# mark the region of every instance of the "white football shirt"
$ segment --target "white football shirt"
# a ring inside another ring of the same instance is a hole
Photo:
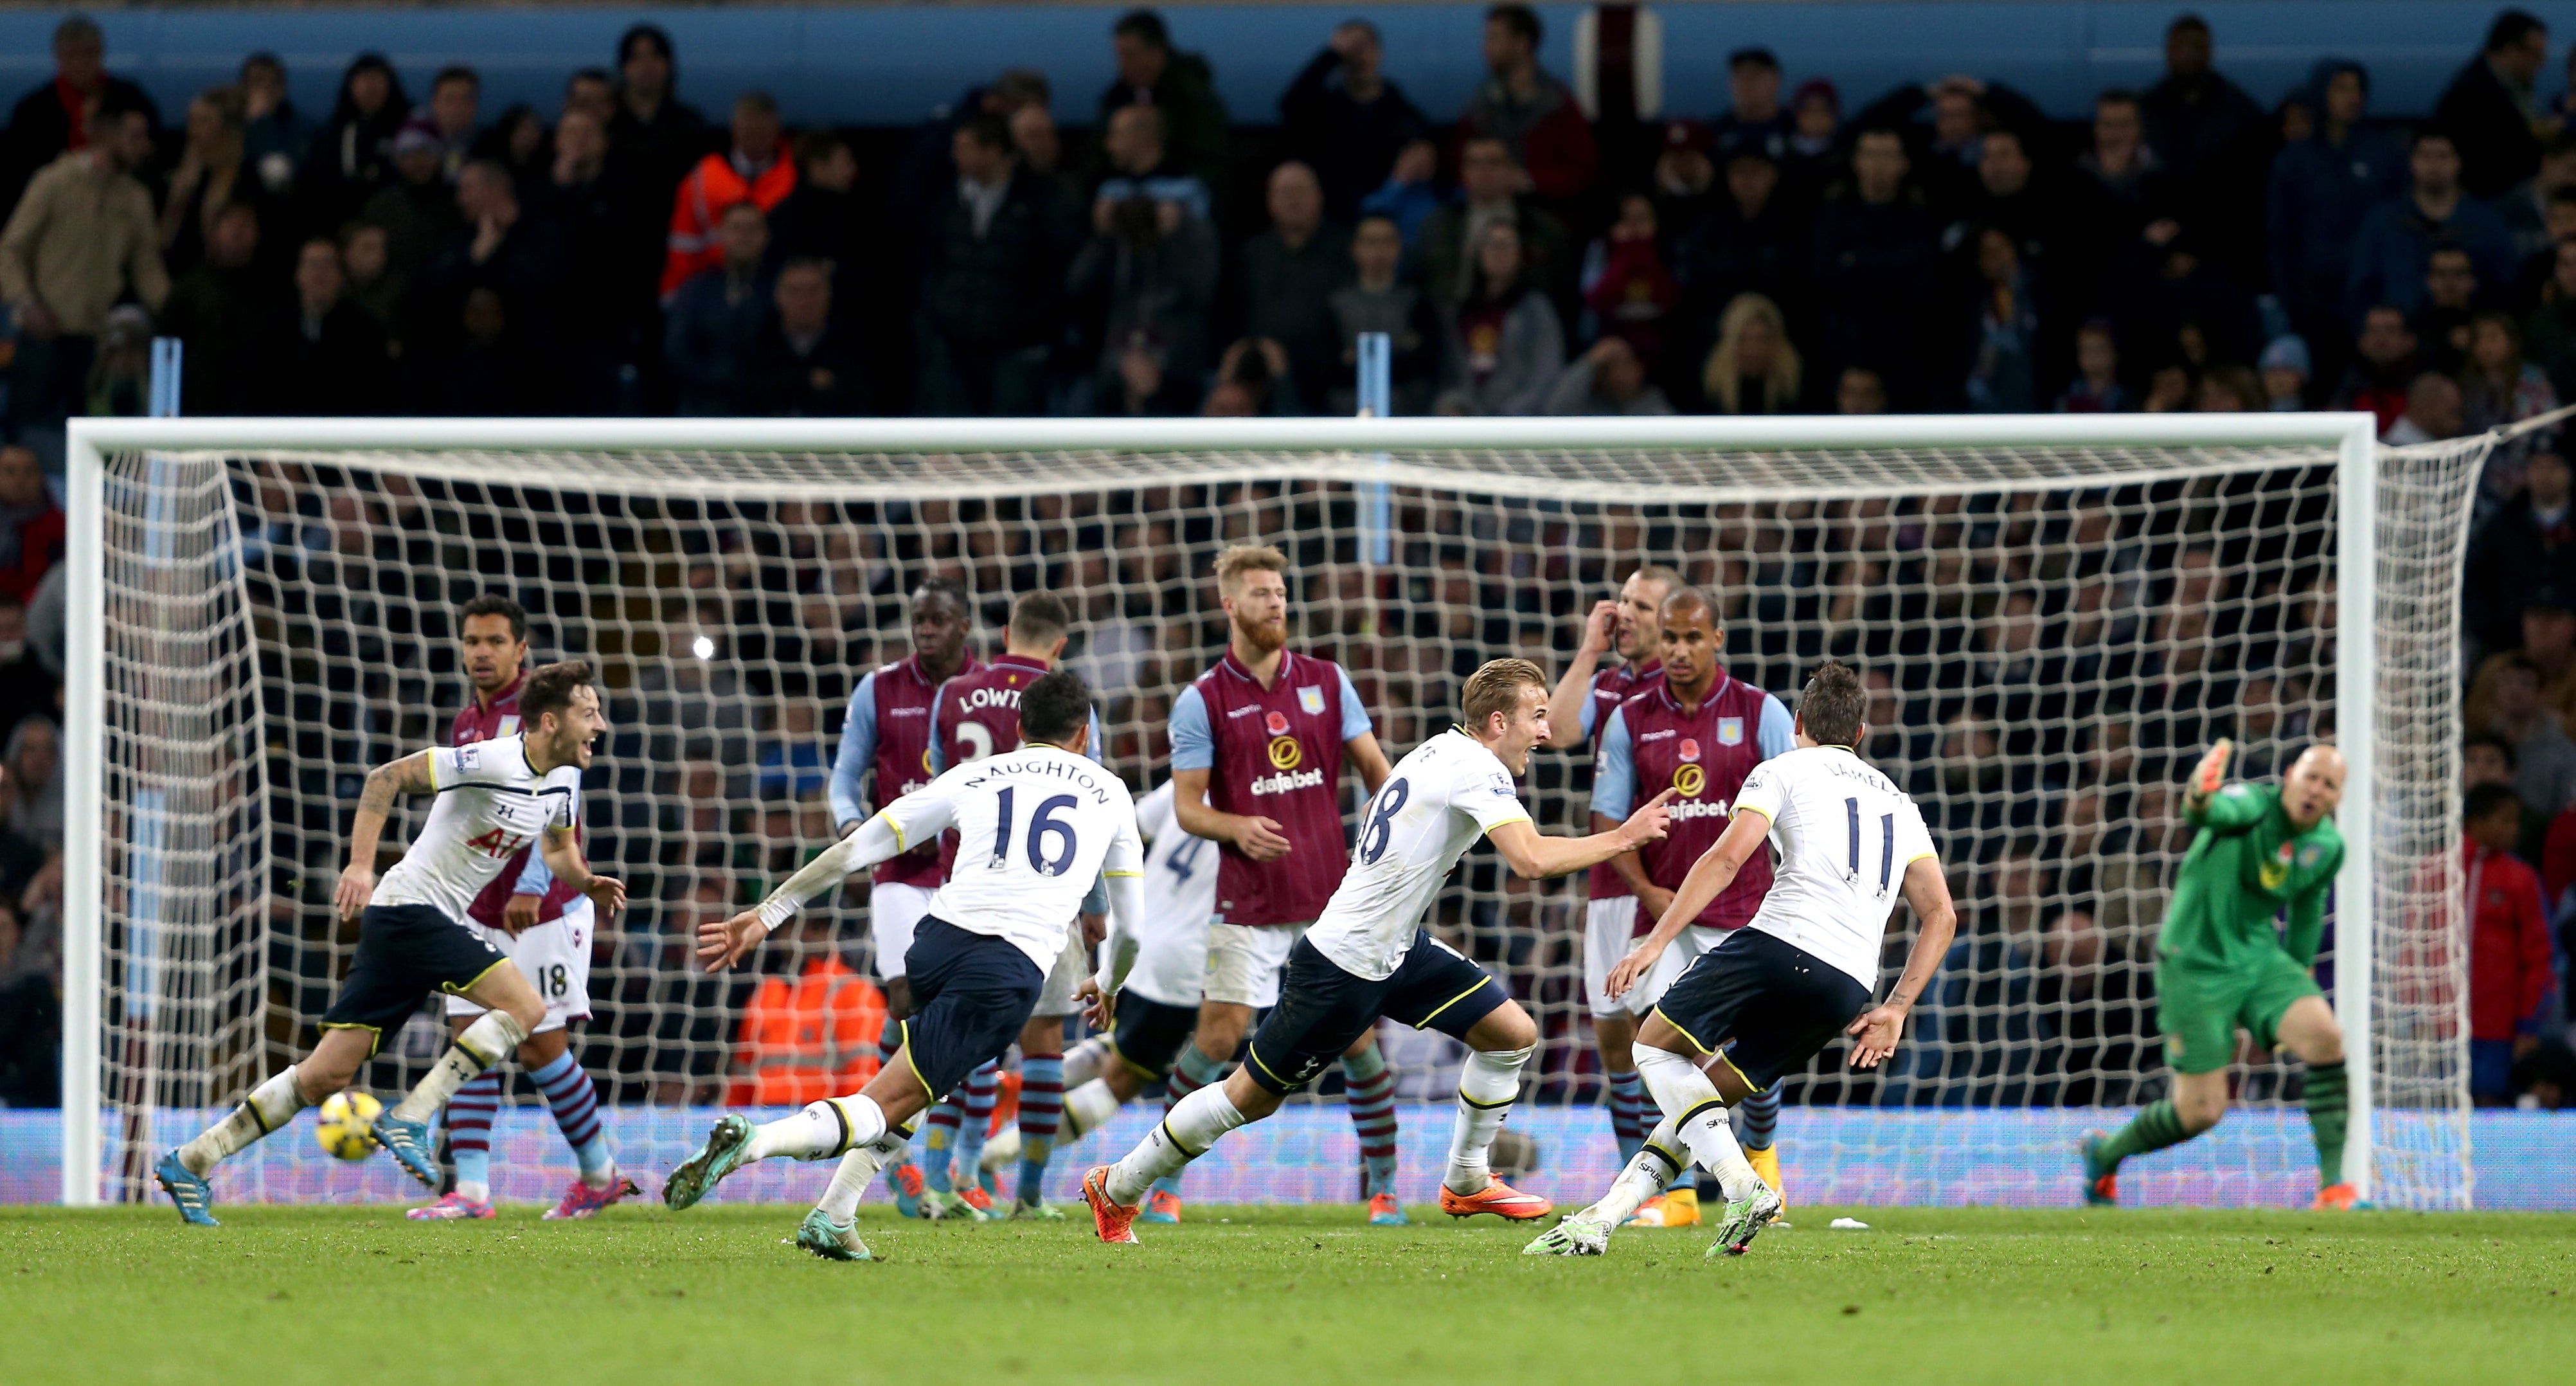
[[[1519,799],[1513,775],[1488,748],[1455,728],[1429,739],[1399,761],[1365,809],[1348,872],[1305,936],[1324,956],[1355,976],[1378,981],[1390,976],[1404,960],[1425,911],[1440,892],[1451,869],[1479,836],[1505,824],[1531,819]]]
[[[960,837],[952,872],[930,899],[928,913],[963,930],[1003,938],[1026,953],[1042,973],[1050,972],[1063,951],[1081,905],[1101,875],[1139,875],[1144,863],[1133,800],[1124,782],[1100,765],[1051,745],[1034,744],[948,769],[924,788],[897,799],[877,815],[895,834],[900,848],[908,849],[954,827]]]
[[[428,905],[460,924],[467,921],[472,900],[501,873],[510,858],[549,828],[571,829],[578,821],[581,769],[567,763],[539,777],[527,759],[523,733],[456,747],[432,747],[427,754],[437,797],[405,855],[382,876],[369,902],[374,905]]]
[[[1124,987],[1158,1003],[1185,1007],[1199,1004],[1203,986],[1207,933],[1214,907],[1219,844],[1184,832],[1176,822],[1173,785],[1168,781],[1136,804],[1138,828],[1148,845],[1142,891],[1145,917],[1131,932],[1139,947]]]
[[[1737,812],[1755,811],[1770,821],[1769,839],[1778,856],[1772,886],[1748,926],[1772,934],[1842,970],[1876,994],[1886,923],[1901,892],[1906,868],[1916,860],[1937,855],[1919,808],[1890,779],[1845,747],[1800,747],[1761,764],[1746,779],[1733,804]]]

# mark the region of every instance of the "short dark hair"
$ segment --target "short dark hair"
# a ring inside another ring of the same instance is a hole
[[[1666,611],[1679,612],[1696,608],[1705,612],[1712,627],[1722,625],[1722,617],[1717,603],[1701,588],[1691,585],[1677,585],[1668,587],[1666,594],[1657,605],[1659,622]]]
[[[1499,22],[1527,41],[1534,51],[1543,41],[1543,27],[1539,16],[1528,5],[1519,3],[1503,3],[1490,6],[1486,16],[1487,24]]]
[[[813,272],[821,275],[829,286],[835,271],[835,262],[822,257],[809,255],[790,256],[779,267],[777,278],[782,280],[790,273]]]
[[[479,94],[481,84],[479,74],[472,67],[461,64],[452,64],[439,70],[433,79],[432,90],[455,81],[461,81],[474,86]]]
[[[527,676],[518,696],[522,727],[533,730],[547,713],[567,711],[572,705],[574,690],[595,685],[593,666],[586,660],[569,660],[541,666]]]
[[[2415,131],[2408,143],[2409,153],[2431,140],[2439,140],[2457,152],[2458,142],[2450,130],[2439,126],[2428,126]]]
[[[1869,693],[1855,670],[1838,660],[1828,660],[1813,672],[1800,699],[1798,716],[1807,737],[1820,745],[1835,745],[1856,748],[1868,709]]]
[[[676,81],[676,51],[670,35],[657,24],[639,23],[629,27],[621,34],[616,47],[617,64],[621,67],[638,42],[649,42],[673,69],[674,80]]]
[[[568,93],[576,84],[585,81],[595,81],[611,87],[615,86],[616,78],[606,69],[594,66],[577,68],[567,77],[565,89]]]
[[[1132,37],[1152,47],[1168,50],[1170,46],[1169,32],[1165,22],[1157,12],[1149,8],[1137,8],[1124,13],[1113,25],[1113,37]]]
[[[775,117],[779,112],[779,106],[775,96],[764,90],[754,89],[738,94],[731,108],[737,112],[747,109]]]
[[[2462,744],[2463,754],[2469,749],[2481,746],[2491,747],[2501,755],[2508,769],[2516,768],[2518,759],[2511,742],[2501,735],[2493,732],[2478,732],[2465,737]]]
[[[966,588],[958,579],[942,576],[926,577],[916,585],[912,599],[916,602],[925,597],[946,598],[971,617],[974,609]]]
[[[2124,105],[2134,108],[2140,107],[2143,103],[2139,93],[2132,89],[2121,87],[2116,87],[2103,90],[2097,95],[2095,103],[2096,108],[2107,105]]]
[[[2521,800],[2511,785],[2489,782],[2472,787],[2466,794],[2463,811],[2463,823],[2476,823],[2495,813],[2500,808],[2510,806],[2518,815],[2522,808]]]
[[[480,616],[501,616],[509,621],[514,640],[524,641],[526,637],[526,613],[521,605],[505,594],[487,593],[475,597],[466,602],[459,611],[459,627],[467,619]]]
[[[1019,718],[1022,740],[1062,745],[1088,724],[1092,709],[1090,690],[1080,674],[1069,668],[1053,670],[1034,681],[1020,693]]]
[[[837,132],[827,128],[816,128],[799,132],[791,142],[791,158],[801,176],[809,167],[829,157],[835,149],[848,149],[848,141]]]
[[[1011,150],[1014,146],[1007,122],[997,115],[988,112],[978,111],[962,120],[957,128],[971,139],[988,149]]]
[[[2503,10],[2493,20],[2484,42],[2483,51],[2491,53],[2520,44],[2534,31],[2546,32],[2546,24],[2538,17],[2520,8]]]
[[[1766,46],[1755,45],[1736,49],[1728,56],[1728,66],[1730,70],[1748,65],[1766,69],[1776,73],[1780,71],[1780,64],[1774,52]]]
[[[2178,32],[2196,31],[2206,34],[2211,32],[2211,27],[2203,17],[2193,12],[2185,12],[2171,22],[2166,32],[2168,36]]]
[[[51,42],[57,47],[70,40],[86,40],[104,45],[103,33],[97,23],[86,15],[74,14],[63,19],[53,31]]]
[[[1013,638],[1032,643],[1056,639],[1064,635],[1070,626],[1070,614],[1063,600],[1051,592],[1033,590],[1018,597],[1012,605],[1009,618],[1009,633]]]

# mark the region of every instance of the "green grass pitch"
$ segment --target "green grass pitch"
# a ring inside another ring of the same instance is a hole
[[[825,1264],[785,1246],[801,1208],[618,1208],[587,1224],[545,1224],[529,1206],[485,1224],[408,1224],[393,1208],[223,1208],[221,1230],[184,1229],[166,1209],[0,1209],[0,1381],[35,1383],[452,1381],[773,1383],[913,1380],[1218,1383],[1660,1381],[1754,1383],[1885,1381],[2174,1383],[2567,1382],[2576,1362],[2576,1216],[1792,1209],[1793,1228],[1765,1234],[1747,1258],[1704,1264],[1704,1231],[1627,1232],[1597,1261],[1520,1257],[1531,1229],[1416,1212],[1413,1229],[1368,1229],[1356,1208],[1198,1208],[1182,1227],[1140,1228],[1143,1247],[1101,1247],[1078,1218],[1056,1226],[899,1223],[875,1205],[862,1214],[878,1264]],[[1871,1232],[1827,1231],[1837,1210],[1867,1219]]]

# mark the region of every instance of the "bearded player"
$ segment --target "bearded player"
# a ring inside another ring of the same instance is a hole
[[[1625,698],[1661,684],[1660,608],[1665,597],[1682,585],[1671,568],[1649,565],[1639,568],[1623,582],[1617,600],[1597,602],[1587,618],[1576,653],[1550,698],[1551,748],[1577,753],[1595,749],[1599,732]],[[1588,898],[1582,958],[1587,1000],[1606,1085],[1614,1140],[1623,1166],[1642,1146],[1650,1123],[1644,1119],[1648,1101],[1631,1056],[1637,1015],[1602,993],[1601,984],[1639,930],[1635,897],[1625,879],[1607,863],[1593,867],[1587,876]],[[1669,1208],[1660,1196],[1638,1213],[1641,1221],[1660,1224],[1669,1216],[1676,1226],[1696,1219],[1696,1207],[1686,1203]],[[1599,669],[1601,657],[1615,648],[1619,661],[1615,668]]]
[[[1671,834],[1663,841],[1609,862],[1639,902],[1627,944],[1665,914],[1694,862],[1725,832],[1735,797],[1755,765],[1795,748],[1792,717],[1776,697],[1728,676],[1721,665],[1725,633],[1710,599],[1698,589],[1682,586],[1663,599],[1657,615],[1661,656],[1660,678],[1622,701],[1603,726],[1591,802],[1594,829],[1620,821],[1643,793],[1669,786],[1674,790]],[[1617,997],[1608,994],[1609,965],[1586,979],[1597,1007],[1606,1005],[1629,1017],[1629,1036],[1690,962],[1752,919],[1773,879],[1769,856],[1757,853],[1661,955],[1658,966]],[[1776,1191],[1782,1184],[1774,1142],[1778,1113],[1777,1089],[1764,1088],[1733,1107],[1740,1141],[1753,1165]],[[1667,1199],[1661,1225],[1680,1226],[1697,1222],[1696,1191],[1677,1188]]]
[[[2184,1142],[2214,1127],[2226,1112],[2240,1027],[2261,1050],[2287,1049],[2306,1065],[2304,1098],[2321,1172],[2314,1208],[2350,1209],[2359,1203],[2359,1191],[2342,1177],[2348,1113],[2347,1078],[2341,1028],[2312,976],[2328,897],[2346,848],[2333,820],[2348,772],[2342,752],[2329,745],[2312,745],[2294,762],[2277,787],[2225,782],[2233,744],[2221,739],[2195,769],[2184,800],[2185,818],[2199,831],[2185,856],[2158,940],[2158,1021],[2173,1074],[2171,1097],[2148,1104],[2117,1134],[2088,1133],[2081,1146],[2087,1204],[2116,1203],[2116,1173],[2123,1160]],[[2286,935],[2275,923],[2286,910]]]
[[[1193,1041],[1172,1071],[1168,1086],[1174,1103],[1217,1079],[1242,1042],[1255,1012],[1275,1006],[1291,949],[1343,880],[1348,849],[1339,797],[1346,759],[1374,797],[1390,770],[1354,688],[1339,665],[1285,650],[1289,596],[1283,555],[1274,547],[1237,545],[1220,554],[1215,573],[1232,634],[1228,653],[1175,700],[1169,725],[1176,816],[1184,831],[1220,843],[1216,911],[1208,931],[1203,994]],[[1351,1034],[1343,1061],[1346,1098],[1365,1164],[1363,1192],[1373,1225],[1402,1225],[1408,1219],[1392,1188],[1398,1160],[1394,1084],[1371,1029]],[[1156,1189],[1144,1216],[1149,1222],[1177,1221],[1180,1203],[1175,1187]]]
[[[929,578],[908,599],[911,655],[868,673],[852,694],[828,787],[829,805],[840,836],[846,838],[876,811],[930,782],[930,709],[940,683],[980,667],[967,648],[973,627],[972,608],[963,586],[948,578]],[[888,1006],[879,1045],[881,1065],[891,1062],[900,1044],[900,1021],[913,1010],[905,960],[915,926],[941,880],[939,844],[924,842],[877,865],[871,876],[870,909],[873,950]],[[887,1178],[906,1217],[919,1213],[926,1182],[918,1166],[906,1158],[887,1167]]]
[[[570,1020],[590,1018],[588,978],[596,915],[591,899],[552,875],[533,846],[522,847],[470,905],[468,925],[512,959],[535,987],[545,1007],[544,1019],[517,1051],[519,1063],[542,1094],[576,1160],[579,1174],[545,1220],[582,1219],[640,1190],[617,1169],[591,1078],[570,1053]],[[522,729],[520,699],[527,648],[525,612],[509,597],[489,594],[469,600],[460,611],[460,655],[475,697],[453,720],[449,742],[459,747],[514,735]],[[432,1205],[408,1210],[413,1221],[495,1218],[489,1190],[489,1133],[505,1093],[498,1067],[487,1069],[460,1088],[445,1108],[456,1186]],[[461,995],[449,994],[444,1005],[451,1031],[460,1035],[486,1009]]]
[[[1428,740],[1405,757],[1366,807],[1349,869],[1318,919],[1293,944],[1279,1001],[1250,1042],[1247,1061],[1221,1084],[1195,1090],[1119,1163],[1090,1170],[1082,1186],[1102,1242],[1132,1243],[1141,1200],[1155,1180],[1173,1175],[1230,1131],[1268,1115],[1386,1017],[1451,1036],[1471,1050],[1461,1075],[1440,1209],[1458,1218],[1488,1212],[1516,1222],[1544,1217],[1549,1201],[1514,1189],[1491,1174],[1489,1151],[1538,1041],[1536,1024],[1483,969],[1429,935],[1420,924],[1458,860],[1482,835],[1517,875],[1532,880],[1573,872],[1664,836],[1666,791],[1613,830],[1580,838],[1542,837],[1519,799],[1515,778],[1548,735],[1547,686],[1540,668],[1524,659],[1487,662],[1465,682],[1461,724]],[[1099,1021],[1110,1020],[1125,964],[1113,953],[1111,966],[1085,990],[1100,997]]]

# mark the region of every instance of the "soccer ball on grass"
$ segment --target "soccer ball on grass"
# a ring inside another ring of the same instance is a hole
[[[382,1109],[378,1100],[362,1091],[346,1090],[329,1097],[322,1105],[316,1135],[322,1149],[337,1159],[351,1161],[367,1159],[377,1149],[378,1143],[371,1132],[371,1125]]]

